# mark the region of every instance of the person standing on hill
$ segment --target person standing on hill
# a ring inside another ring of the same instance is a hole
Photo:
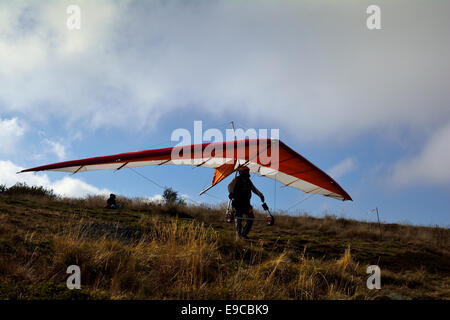
[[[250,179],[250,168],[244,166],[239,169],[239,176],[233,179],[229,185],[228,184],[229,197],[232,201],[232,206],[235,210],[236,213],[235,218],[236,236],[239,238],[243,238],[247,239],[253,223],[254,216],[253,209],[250,203],[252,192],[259,196],[262,202],[264,202],[264,195],[255,187]],[[246,222],[244,227],[242,230],[242,221],[244,214],[246,217]]]

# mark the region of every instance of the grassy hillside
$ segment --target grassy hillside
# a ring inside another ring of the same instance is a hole
[[[4,192],[0,191],[0,299],[450,299],[450,274],[449,229],[388,224],[383,224],[383,241],[379,240],[378,225],[333,217],[324,218],[276,216],[276,226],[268,227],[261,221],[256,221],[249,240],[234,240],[233,226],[224,223],[224,209],[199,206],[184,206],[148,204],[138,200],[123,199],[124,210],[103,210],[104,198],[89,198],[84,200],[58,199],[52,193],[32,192]],[[67,290],[66,285],[66,267],[73,264],[80,265],[82,272],[82,290]],[[374,263],[381,268],[381,290],[368,290],[366,268]]]

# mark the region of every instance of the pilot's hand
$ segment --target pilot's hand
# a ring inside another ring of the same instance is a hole
[[[232,192],[231,194],[230,192],[228,197],[231,201],[233,197],[233,196]]]

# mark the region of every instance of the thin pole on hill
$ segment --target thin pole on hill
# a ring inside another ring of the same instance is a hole
[[[380,240],[382,240],[382,234],[381,225],[380,221],[379,216],[378,208],[376,207],[377,216],[378,222],[380,233]]]

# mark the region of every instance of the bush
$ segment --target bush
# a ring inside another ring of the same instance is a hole
[[[53,190],[45,189],[44,187],[40,186],[29,186],[25,183],[16,183],[15,185],[7,189],[4,185],[0,186],[0,193],[1,193],[12,196],[17,196],[28,195],[41,197],[56,198],[56,196]]]
[[[165,188],[165,189],[162,196],[166,204],[171,204],[184,205],[185,203],[185,201],[178,196],[178,192],[170,188]]]

